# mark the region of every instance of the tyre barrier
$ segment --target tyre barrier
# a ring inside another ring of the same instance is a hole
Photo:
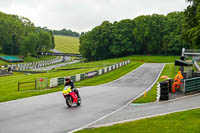
[[[95,76],[101,75],[103,74],[111,71],[126,65],[129,64],[130,64],[130,60],[128,60],[126,61],[112,65],[99,70],[86,73],[82,74],[78,74],[71,76],[62,77],[54,78],[50,79],[50,83],[49,87],[55,87],[61,85],[63,85],[66,78],[70,78],[73,82],[74,80],[74,82],[83,80],[87,78],[91,78]]]
[[[157,101],[162,100],[169,100],[169,90],[170,86],[169,88],[170,84],[169,86],[169,80],[164,81],[160,82],[159,81],[157,88]]]

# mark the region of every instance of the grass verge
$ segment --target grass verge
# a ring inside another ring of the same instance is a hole
[[[162,116],[155,117],[151,118],[144,119],[126,123],[113,125],[113,126],[97,128],[93,129],[88,129],[76,132],[79,133],[125,133],[199,133],[200,131],[199,124],[200,126],[200,109],[195,109],[193,110],[192,110],[181,112],[174,113]]]

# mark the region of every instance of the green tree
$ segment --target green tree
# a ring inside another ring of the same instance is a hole
[[[184,40],[183,42],[182,36],[183,30],[182,32],[184,20],[184,13],[182,12],[173,12],[171,13],[170,13],[166,16],[167,20],[165,26],[165,34],[163,38],[163,46],[161,50],[162,50],[164,54],[167,54],[172,55],[170,54],[180,55],[181,51],[183,47],[188,48],[188,47],[185,42]]]
[[[38,42],[38,37],[36,33],[30,32],[23,40],[22,42],[22,46],[20,48],[20,54],[24,56],[27,56],[29,54],[36,56],[37,54],[35,50]]]
[[[109,47],[110,50],[113,55],[119,57],[117,56],[122,56],[129,55],[129,54],[134,52],[134,48],[135,49],[133,45],[134,45],[134,37],[132,35],[133,30],[135,26],[135,24],[133,20],[126,19],[119,22],[115,22],[113,26],[114,27],[112,31],[114,37],[113,38],[112,42]]]
[[[20,55],[24,54],[24,56],[29,55],[34,55],[37,50],[35,47],[35,43],[36,41],[34,40],[37,40],[37,47],[42,50],[47,50],[47,52],[50,48],[54,48],[54,41],[53,32],[49,30],[45,30],[34,27],[34,25],[29,19],[15,15],[11,15],[0,12],[0,46],[2,50],[3,53],[12,55],[16,55],[20,54]],[[31,45],[31,50],[30,48]]]
[[[185,19],[184,28],[183,37],[186,42],[190,44],[189,45],[193,48],[199,49],[200,47],[200,17],[200,1],[198,0],[188,0],[186,1],[191,3],[190,4],[187,8],[184,13],[185,15]]]
[[[165,19],[166,18],[162,15],[153,14],[151,17],[150,15],[144,16],[140,16],[135,19],[134,18],[136,26],[135,27],[133,30],[133,35],[137,43],[137,45],[140,45],[140,49],[139,53],[142,54],[153,54],[157,53],[158,54],[162,54],[159,52],[161,52],[160,50],[162,46],[162,39],[164,35],[164,31],[163,31]]]
[[[83,57],[87,58],[89,60],[100,60],[105,59],[111,57],[111,53],[109,50],[109,46],[112,42],[113,38],[113,36],[112,32],[113,26],[110,22],[106,21],[105,20],[102,24],[102,25],[96,27],[91,31],[84,34],[80,37],[80,53],[81,53]]]

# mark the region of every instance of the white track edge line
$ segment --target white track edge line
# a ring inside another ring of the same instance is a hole
[[[139,97],[145,93],[143,92],[138,96],[136,97],[131,100],[126,104],[124,105],[120,108],[102,117],[84,126],[74,130],[73,130],[68,133],[74,133],[74,132],[82,130],[99,121],[111,115],[120,110],[124,108],[131,103],[131,102]],[[150,90],[152,86],[156,83],[160,75],[164,68],[165,64],[164,64],[161,69],[155,81],[154,82],[147,90]],[[144,64],[134,70],[127,74],[122,77],[121,76],[118,80],[117,78],[118,81],[121,77],[122,78],[127,75],[135,71],[140,68],[145,64],[146,64],[148,63],[144,63]],[[160,63],[158,64],[162,64],[164,63]],[[114,82],[113,80],[112,82]]]
[[[199,109],[200,107],[200,106],[196,106],[198,107],[194,107],[185,109],[172,111],[158,114],[146,116],[137,118],[124,120],[115,122],[107,123],[108,124],[103,124],[95,126],[90,127],[92,128],[96,128],[110,126],[117,124],[119,124],[129,122],[143,119],[150,118],[154,117],[161,116],[174,113],[187,111],[190,110],[195,109]]]

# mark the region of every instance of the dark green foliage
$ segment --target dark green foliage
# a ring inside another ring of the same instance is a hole
[[[155,14],[152,15],[140,16],[132,20],[128,19],[117,22],[111,23],[107,21],[103,22],[101,25],[96,27],[87,33],[81,34],[80,39],[80,51],[81,55],[89,60],[98,60],[116,57],[120,57],[128,55],[136,54],[155,55],[180,55],[182,47],[190,48],[191,46],[186,44],[181,38],[182,34],[183,25],[184,19],[184,12],[171,12],[167,16]]]
[[[113,39],[110,44],[109,49],[113,56],[118,57],[128,55],[133,52],[134,52],[134,47],[132,45],[134,41],[134,37],[132,35],[132,30],[135,26],[135,23],[131,20],[127,19],[119,22],[115,22],[113,25],[113,31],[112,29]]]
[[[10,15],[0,12],[0,46],[1,48],[3,53],[11,55],[20,55],[24,56],[31,55],[36,55],[38,51],[39,52],[43,51],[47,51],[52,48],[54,48],[54,41],[53,32],[51,31],[46,31],[45,29],[39,28],[34,27],[34,26],[29,19],[15,15]]]
[[[79,33],[71,31],[72,30],[61,29],[63,30],[53,30],[53,33],[56,35],[63,35],[68,36],[79,37]]]
[[[186,0],[191,3],[190,4],[187,8],[184,13],[185,14],[185,18],[184,31],[183,37],[186,42],[194,48],[199,49],[200,47],[200,0]]]

